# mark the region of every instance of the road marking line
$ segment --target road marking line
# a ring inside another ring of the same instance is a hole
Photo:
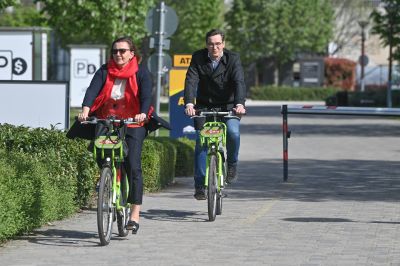
[[[243,223],[246,224],[252,224],[256,222],[256,220],[264,216],[273,206],[277,201],[277,199],[274,199],[267,203],[261,208],[257,210],[254,214],[248,217]]]

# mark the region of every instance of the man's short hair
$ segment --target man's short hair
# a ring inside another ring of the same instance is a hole
[[[223,42],[225,39],[225,35],[223,31],[218,29],[213,29],[211,30],[210,31],[206,33],[206,37],[205,39],[206,43],[208,42],[208,38],[212,36],[219,35],[221,35],[222,39]]]

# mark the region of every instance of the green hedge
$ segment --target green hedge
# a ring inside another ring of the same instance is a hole
[[[87,150],[88,142],[83,140],[73,140],[67,139],[64,132],[44,129],[33,129],[4,124],[0,126],[0,210],[0,242],[39,226],[47,222],[67,217],[83,207],[89,207],[95,195],[95,187],[99,174],[99,170],[90,152]],[[171,182],[179,170],[179,175],[188,176],[193,176],[193,164],[194,142],[185,139],[179,140],[171,140],[167,138],[147,137],[144,143],[142,155],[142,163],[145,191],[150,192],[159,190]]]
[[[294,87],[287,87],[283,86],[279,87],[273,86],[261,86],[250,88],[250,94],[249,98],[256,100],[267,100],[274,101],[272,100],[296,101],[324,101],[328,97],[335,93],[340,89],[331,87],[327,88],[322,88],[318,87],[314,88]]]

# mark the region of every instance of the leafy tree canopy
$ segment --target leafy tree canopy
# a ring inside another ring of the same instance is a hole
[[[386,46],[392,45],[392,47],[397,47],[394,53],[394,57],[398,60],[400,60],[400,0],[382,0],[382,8],[376,9],[372,12],[371,17],[374,22],[372,29],[372,33],[378,34],[383,45]]]
[[[290,60],[294,59],[295,54],[300,52],[319,53],[324,53],[332,35],[333,23],[333,10],[329,0],[234,0],[232,8],[226,15],[226,21],[229,26],[228,37],[233,47],[241,53],[244,63],[249,64],[258,58],[267,57],[275,58],[277,63],[284,63]]]
[[[137,0],[133,1],[125,0],[99,0],[95,1],[91,0],[35,0],[35,2],[41,2],[44,6],[41,12],[46,15],[49,26],[56,30],[60,37],[63,45],[72,44],[103,44],[110,45],[115,38],[126,35],[131,36],[136,43],[140,44],[142,39],[146,36],[145,19],[146,15],[149,9],[155,5],[155,0]]]
[[[165,3],[176,11],[179,20],[178,29],[171,38],[171,53],[179,54],[180,53],[191,53],[197,50],[205,47],[205,34],[210,30],[214,28],[221,28],[223,24],[224,4],[224,0],[195,0],[191,1],[183,0],[166,0]]]
[[[3,0],[1,1],[0,2],[0,10],[1,10],[7,7],[16,5],[17,3],[17,1],[15,0]]]
[[[4,11],[0,13],[0,26],[17,27],[27,27],[40,26],[42,27],[47,26],[45,18],[32,6],[28,6],[14,5],[13,8],[13,12],[9,13]]]

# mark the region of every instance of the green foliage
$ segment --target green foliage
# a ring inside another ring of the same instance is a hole
[[[13,13],[4,12],[0,12],[0,26],[17,27],[32,27],[34,26],[43,27],[47,26],[44,17],[32,6],[23,6],[17,5],[13,7]]]
[[[60,159],[54,158],[52,162],[48,162],[46,157],[38,157],[31,154],[16,151],[6,152],[0,148],[0,207],[2,211],[0,214],[0,242],[9,237],[17,234],[27,232],[45,223],[46,221],[59,219],[70,215],[78,210],[77,209],[74,199],[75,190],[73,184],[75,179],[55,172],[58,170],[57,164],[61,163]]]
[[[176,11],[179,21],[177,30],[171,38],[171,54],[193,53],[194,51],[205,47],[205,36],[208,31],[214,28],[221,28],[223,24],[224,2],[223,0],[196,0],[192,1],[180,0],[166,0],[165,3]]]
[[[282,64],[293,59],[297,52],[324,53],[328,43],[332,35],[333,25],[333,10],[329,0],[246,0],[233,0],[233,5],[231,10],[227,14],[225,18],[229,26],[228,33],[229,42],[235,50],[240,51],[245,66],[260,58],[267,57],[274,58],[278,65]]]
[[[35,157],[44,159],[49,167],[49,171],[61,180],[74,180],[75,184],[73,190],[75,194],[72,198],[75,202],[75,206],[85,206],[88,202],[95,182],[94,177],[94,173],[97,169],[93,167],[94,163],[92,157],[88,152],[86,148],[87,145],[85,141],[79,140],[72,141],[66,138],[63,132],[41,128],[32,129],[21,126],[17,127],[5,124],[0,126],[0,148],[4,148],[7,152],[18,151],[30,154]]]
[[[371,17],[374,22],[372,29],[372,34],[378,34],[383,45],[388,46],[391,44],[392,47],[397,47],[393,54],[394,58],[389,58],[389,60],[395,59],[400,60],[400,0],[382,0],[384,8],[383,9],[376,9],[371,13]]]
[[[195,141],[191,140],[187,138],[180,138],[176,140],[172,140],[175,145],[177,149],[177,158],[175,168],[175,176],[193,176],[194,172],[193,173],[194,167],[193,169],[194,163],[194,153]]]
[[[0,2],[0,11],[5,8],[11,6],[13,6],[17,4],[17,1],[15,0],[3,0],[1,1]]]
[[[144,24],[146,15],[150,8],[154,6],[155,0],[138,0],[134,1],[122,0],[100,0],[96,1],[88,0],[78,0],[73,3],[69,0],[39,0],[44,6],[42,12],[47,16],[48,25],[55,29],[61,37],[62,45],[71,44],[103,44],[110,45],[114,39],[120,36],[131,36],[137,44],[141,44],[141,40],[147,35]]]
[[[95,186],[99,173],[98,167],[91,153],[87,150],[88,142],[81,140],[73,140],[67,139],[64,132],[40,128],[34,129],[3,124],[0,127],[0,210],[0,242],[20,233],[27,232],[49,221],[65,218],[74,213],[80,208],[90,206],[95,195]],[[193,176],[193,166],[194,142],[187,140],[171,140],[167,138],[161,138],[147,137],[144,142],[142,157],[142,165],[145,191],[152,192],[159,190],[172,182],[178,165],[186,166],[179,169],[179,173],[184,176]]]
[[[340,89],[336,88],[312,88],[292,87],[288,87],[262,86],[257,87],[252,87],[250,90],[250,98],[256,100],[272,100],[295,101],[324,101],[328,97],[335,93]]]

